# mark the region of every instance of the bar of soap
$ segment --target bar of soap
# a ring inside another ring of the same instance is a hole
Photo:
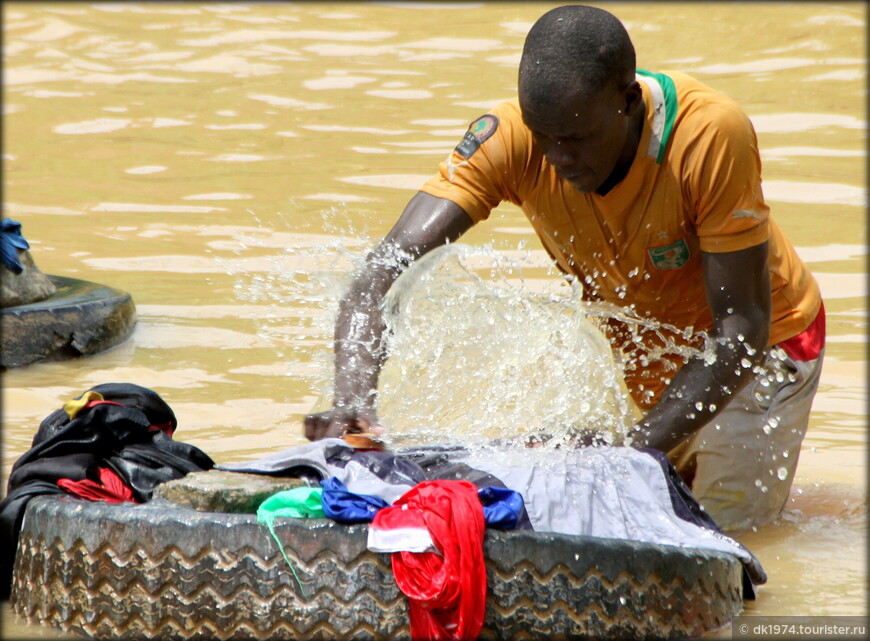
[[[341,438],[351,447],[355,449],[367,449],[384,450],[384,444],[378,435],[368,432],[358,432],[354,433],[346,433]]]

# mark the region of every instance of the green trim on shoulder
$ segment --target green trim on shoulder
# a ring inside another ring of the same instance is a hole
[[[649,149],[650,155],[655,156],[657,164],[661,164],[664,158],[668,142],[672,133],[678,108],[676,90],[672,79],[664,74],[637,69],[636,74],[643,77],[647,81],[653,97],[655,111],[653,133]]]

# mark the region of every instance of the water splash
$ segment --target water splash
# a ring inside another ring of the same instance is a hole
[[[416,262],[392,287],[385,302],[386,321],[391,332],[390,357],[381,374],[379,413],[396,440],[419,444],[453,442],[476,446],[494,440],[527,440],[530,435],[545,439],[548,447],[564,443],[581,432],[592,431],[604,435],[609,442],[621,442],[626,429],[640,417],[628,393],[609,343],[588,313],[577,286],[567,295],[545,294],[532,291],[522,282],[522,269],[516,261],[490,248],[453,244],[435,250]]]
[[[380,376],[378,411],[392,446],[455,443],[477,448],[491,442],[538,440],[546,451],[561,446],[580,434],[597,433],[605,443],[623,444],[626,430],[640,418],[639,410],[625,388],[624,372],[642,366],[665,353],[710,359],[712,344],[704,335],[702,351],[675,340],[687,332],[636,316],[630,307],[583,302],[578,282],[556,293],[543,292],[526,282],[518,252],[499,252],[492,247],[449,244],[420,258],[398,279],[386,297],[384,311],[390,335],[388,360]],[[332,335],[339,300],[367,252],[359,249],[374,246],[366,230],[357,229],[341,206],[322,212],[322,233],[270,256],[275,268],[267,272],[236,272],[235,291],[239,299],[263,304],[275,311],[259,318],[259,336],[273,344],[276,359],[284,360],[321,397],[311,411],[327,410],[331,403],[333,374]],[[631,359],[613,348],[602,331],[603,324],[619,320],[639,349]],[[238,253],[258,250],[257,240],[240,237]],[[648,332],[658,337],[654,348],[646,348]],[[288,320],[287,309],[295,310]],[[256,218],[261,228],[269,227]]]
[[[291,230],[277,255],[274,250],[276,243],[270,236],[288,234],[272,231],[273,223],[264,221],[253,211],[247,211],[266,236],[237,236],[233,255],[264,253],[271,266],[267,271],[250,271],[224,262],[228,274],[234,277],[233,288],[236,299],[265,307],[268,311],[257,319],[257,335],[272,347],[276,361],[287,363],[287,374],[303,378],[308,388],[320,393],[322,398],[317,405],[324,405],[330,399],[333,376],[332,361],[332,337],[339,299],[349,285],[352,272],[363,262],[364,254],[359,248],[373,245],[366,228],[358,228],[352,223],[344,206],[336,206],[319,213],[321,218],[312,220],[312,230],[302,229],[277,213],[285,229]]]

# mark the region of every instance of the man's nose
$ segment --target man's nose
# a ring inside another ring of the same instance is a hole
[[[564,167],[572,165],[574,160],[574,155],[568,144],[561,141],[554,141],[550,146],[546,155],[549,162],[556,167]]]

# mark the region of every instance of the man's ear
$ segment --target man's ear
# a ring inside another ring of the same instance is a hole
[[[642,91],[639,83],[637,80],[633,80],[623,91],[624,99],[625,101],[623,111],[626,115],[632,115],[643,105],[642,96]]]

